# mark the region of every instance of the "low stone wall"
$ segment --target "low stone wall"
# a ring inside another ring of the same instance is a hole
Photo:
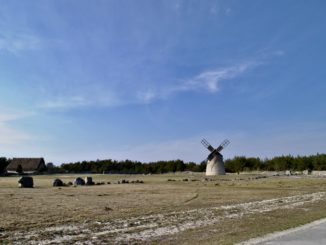
[[[326,171],[313,171],[312,170],[311,175],[318,176],[326,176]]]

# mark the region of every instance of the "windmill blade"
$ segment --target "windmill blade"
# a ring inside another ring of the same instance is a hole
[[[206,148],[210,151],[213,152],[214,151],[214,147],[212,147],[210,143],[205,139],[202,139],[201,142],[205,148]]]
[[[230,141],[227,139],[225,139],[216,150],[218,151],[216,152],[219,152],[223,149],[228,145],[229,145]]]

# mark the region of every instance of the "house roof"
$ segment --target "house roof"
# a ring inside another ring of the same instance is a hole
[[[13,158],[7,167],[7,171],[16,171],[19,164],[20,165],[21,165],[24,172],[29,171],[36,171],[41,170],[45,167],[45,163],[43,158]]]

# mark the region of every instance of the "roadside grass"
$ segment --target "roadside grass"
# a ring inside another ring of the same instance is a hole
[[[280,231],[292,228],[326,217],[326,211],[325,209],[326,201],[321,201],[323,202],[313,204],[305,205],[304,210],[302,207],[298,208],[283,210],[279,210],[258,215],[253,215],[245,216],[240,219],[236,220],[231,219],[213,226],[209,226],[194,230],[191,230],[180,233],[177,239],[179,244],[233,244],[253,238],[265,235],[276,231]]]

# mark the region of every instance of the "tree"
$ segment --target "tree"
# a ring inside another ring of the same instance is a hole
[[[23,173],[23,169],[21,164],[20,163],[17,167],[16,171],[18,174],[22,174]]]
[[[53,173],[54,171],[55,166],[54,165],[52,162],[50,162],[46,164],[46,171],[49,173]]]
[[[0,174],[5,172],[6,168],[9,163],[9,161],[4,157],[0,157]]]

